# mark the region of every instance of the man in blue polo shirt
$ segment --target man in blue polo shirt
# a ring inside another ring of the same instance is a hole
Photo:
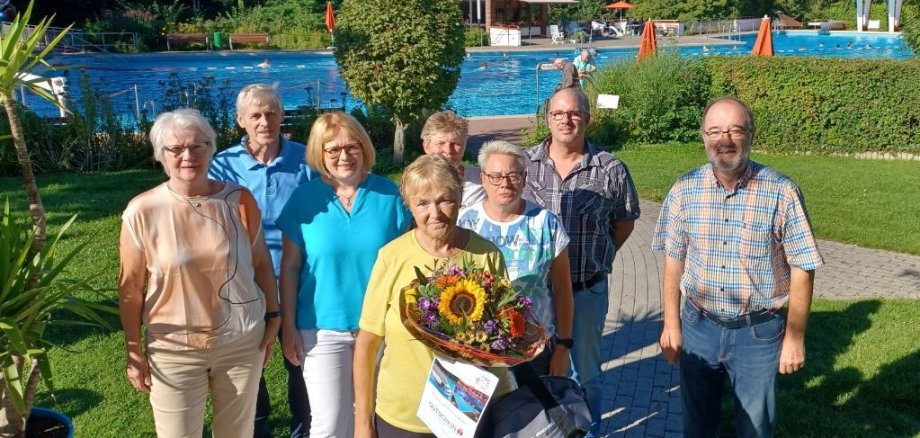
[[[279,95],[273,87],[265,84],[251,84],[241,90],[237,99],[237,122],[246,132],[240,143],[215,155],[210,167],[209,176],[214,179],[233,182],[248,188],[254,196],[262,214],[263,233],[270,252],[276,277],[280,270],[282,241],[281,232],[275,223],[292,192],[300,185],[317,175],[305,164],[305,145],[285,139],[279,131],[284,114]],[[310,407],[300,368],[285,360],[285,366],[288,372],[288,398],[291,415],[291,437],[308,437]],[[254,438],[271,437],[271,430],[267,420],[271,409],[264,379],[260,381]],[[265,315],[268,319],[279,315]]]

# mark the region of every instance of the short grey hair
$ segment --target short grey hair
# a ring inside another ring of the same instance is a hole
[[[431,115],[424,124],[420,135],[423,142],[426,142],[432,137],[439,134],[457,134],[461,139],[465,147],[468,133],[468,121],[464,118],[459,116],[452,111],[446,110]]]
[[[527,159],[520,147],[507,141],[499,140],[486,142],[480,149],[478,155],[478,163],[480,167],[484,169],[490,157],[497,154],[502,155],[508,155],[514,157],[517,166],[519,171],[524,172],[527,166]]]
[[[238,115],[242,114],[246,107],[254,104],[261,107],[266,106],[270,107],[280,113],[283,112],[282,102],[275,86],[267,84],[261,84],[257,83],[248,85],[239,92],[236,102],[236,109]]]
[[[750,130],[751,138],[756,130],[753,112],[749,106],[746,103],[735,97],[729,96],[724,96],[710,102],[703,110],[700,121],[700,132],[702,133],[706,116],[710,110],[714,105],[726,102],[731,102],[741,107],[745,114],[748,121],[748,126],[746,127]]]
[[[185,129],[189,128],[193,129],[207,137],[209,155],[212,156],[216,153],[216,134],[206,118],[197,109],[184,108],[160,114],[155,120],[150,131],[149,138],[153,147],[153,156],[156,161],[163,164],[163,148],[165,145],[166,135],[176,129]]]

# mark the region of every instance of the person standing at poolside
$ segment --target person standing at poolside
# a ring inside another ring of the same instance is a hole
[[[318,176],[304,161],[305,145],[285,139],[279,130],[284,114],[280,97],[274,87],[264,84],[252,84],[243,88],[238,94],[236,104],[237,122],[246,132],[240,143],[217,154],[214,158],[209,171],[210,178],[241,184],[251,191],[262,214],[262,225],[276,279],[280,272],[282,245],[282,235],[275,223],[295,188]],[[285,360],[285,365],[288,375],[288,402],[291,414],[291,437],[296,438],[309,436],[309,403],[300,368]],[[267,420],[270,412],[268,393],[264,378],[260,381],[254,437],[258,438],[271,437],[271,430]]]
[[[805,330],[813,292],[814,270],[823,265],[799,188],[791,179],[748,158],[755,129],[751,108],[735,98],[722,98],[710,104],[704,111],[700,132],[710,162],[682,176],[670,190],[662,206],[651,247],[665,253],[665,268],[662,285],[664,323],[659,343],[666,360],[673,364],[679,360],[684,434],[688,437],[716,437],[720,423],[721,399],[726,378],[730,380],[735,403],[735,430],[742,437],[772,437],[775,424],[775,374],[800,371],[805,361]],[[789,303],[785,324],[780,309]]]
[[[626,242],[640,213],[638,196],[630,174],[624,163],[611,154],[600,150],[586,140],[586,131],[590,118],[588,99],[580,89],[564,88],[554,93],[548,102],[545,120],[552,134],[527,152],[527,181],[523,197],[558,215],[571,240],[568,247],[574,300],[573,342],[566,346],[570,349],[576,376],[584,387],[592,418],[591,435],[597,435],[601,416],[601,347],[604,324],[608,308],[608,278],[616,252]]]
[[[563,58],[558,58],[554,60],[553,64],[555,68],[562,71],[562,81],[557,85],[556,90],[566,88],[579,87],[580,85],[577,79],[578,77],[578,70],[572,62],[566,62]]]
[[[585,79],[597,71],[597,67],[594,63],[590,52],[586,49],[581,51],[580,55],[573,60],[573,63],[577,70],[581,88],[583,89],[585,85]]]
[[[428,155],[439,155],[445,158],[458,169],[462,179],[462,198],[459,208],[462,209],[485,199],[486,195],[482,185],[479,168],[463,164],[462,160],[465,150],[468,131],[468,121],[451,111],[442,111],[431,115],[423,126],[421,134],[424,152]]]
[[[487,199],[460,212],[458,226],[474,231],[489,240],[501,250],[510,279],[517,290],[532,300],[535,313],[546,331],[553,337],[553,344],[529,363],[538,375],[566,376],[571,366],[568,346],[572,341],[573,302],[568,250],[569,239],[557,215],[521,198],[526,182],[526,158],[519,147],[506,141],[493,141],[485,144],[478,153]],[[517,366],[511,369],[517,373]]]

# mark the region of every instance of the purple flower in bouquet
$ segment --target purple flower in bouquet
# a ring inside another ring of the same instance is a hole
[[[484,328],[487,333],[492,334],[496,329],[497,328],[497,324],[495,320],[489,320],[485,323]]]
[[[509,340],[506,337],[502,336],[497,339],[491,343],[491,347],[493,350],[502,351],[508,348],[510,344]]]
[[[529,297],[522,295],[521,294],[518,298],[519,302],[524,306],[528,307],[532,305],[532,299]]]
[[[418,300],[418,306],[420,310],[424,311],[428,311],[432,306],[431,300],[424,298]]]
[[[453,275],[460,276],[462,277],[466,275],[466,270],[462,268],[455,264],[452,264],[448,270],[448,275]]]

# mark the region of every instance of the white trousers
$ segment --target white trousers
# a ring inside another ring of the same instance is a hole
[[[300,334],[303,346],[304,356],[301,360],[304,380],[310,400],[312,418],[310,428],[310,438],[351,438],[354,434],[354,400],[352,367],[356,332],[319,329],[321,330],[301,330]]]

